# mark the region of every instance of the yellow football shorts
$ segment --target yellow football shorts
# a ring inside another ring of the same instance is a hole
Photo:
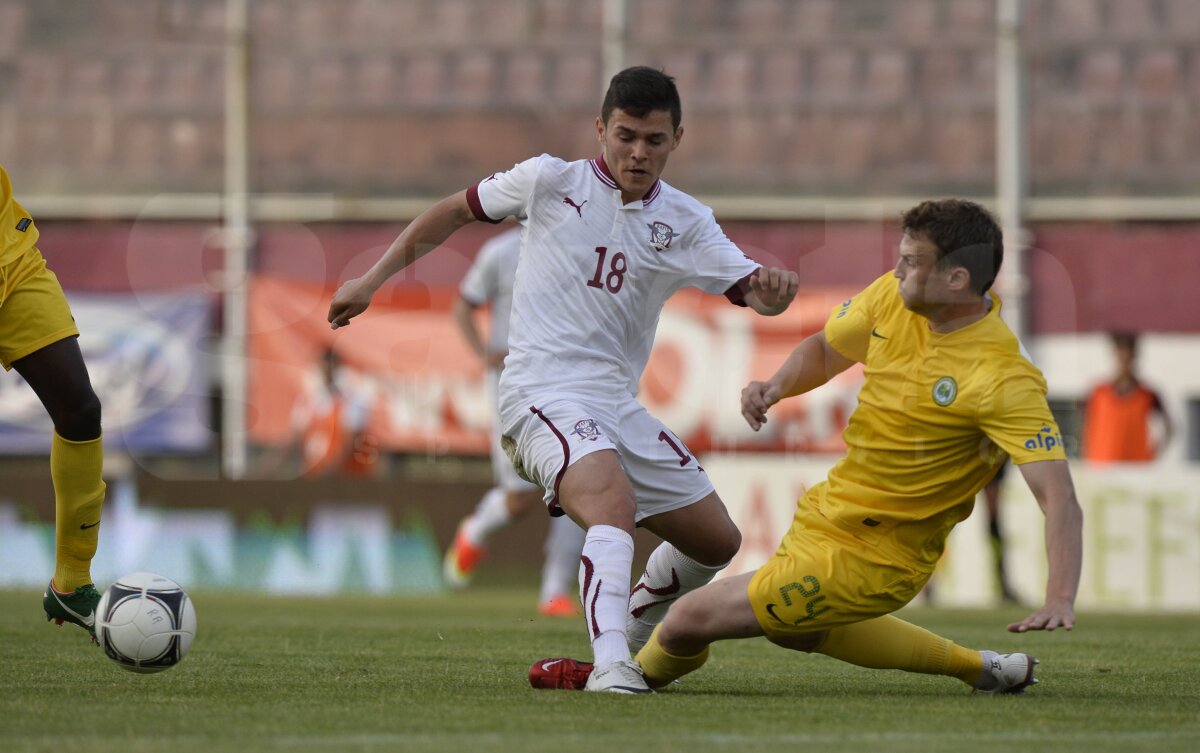
[[[859,540],[833,523],[820,512],[826,486],[824,482],[809,489],[800,501],[791,526],[774,556],[753,575],[748,587],[748,597],[760,625],[768,636],[787,636],[826,630],[889,614],[911,601],[923,588],[931,573],[922,571]]]
[[[19,258],[0,269],[0,364],[8,371],[14,362],[60,340],[79,334],[65,295],[55,274],[47,268],[43,257],[36,248],[31,248]]]

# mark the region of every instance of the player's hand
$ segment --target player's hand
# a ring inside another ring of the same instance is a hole
[[[364,276],[346,282],[342,284],[332,298],[328,312],[327,320],[331,325],[331,329],[348,326],[352,318],[362,313],[367,309],[376,290]]]
[[[494,351],[489,351],[485,359],[486,367],[493,368],[502,368],[508,352],[507,350],[498,350]]]
[[[741,413],[749,425],[754,431],[758,431],[767,421],[766,413],[770,406],[779,401],[780,397],[778,388],[768,382],[752,381],[742,390],[741,399]]]
[[[760,313],[777,314],[785,310],[794,298],[798,290],[799,276],[796,272],[778,268],[763,268],[758,275],[752,276],[749,281],[751,291],[757,298],[762,308],[755,307]]]
[[[1052,631],[1061,627],[1068,631],[1073,628],[1075,617],[1073,605],[1069,600],[1048,600],[1044,606],[1023,620],[1008,625],[1007,629],[1011,632],[1021,633],[1033,630],[1041,630]]]

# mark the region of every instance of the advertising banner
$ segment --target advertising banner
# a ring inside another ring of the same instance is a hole
[[[458,293],[452,288],[400,287],[378,293],[369,310],[342,330],[331,331],[325,317],[332,290],[315,285],[262,276],[253,279],[250,291],[250,382],[248,422],[251,440],[263,445],[286,445],[330,399],[343,400],[361,419],[358,426],[380,450],[436,454],[486,454],[490,413],[484,368],[470,351],[452,320],[450,309]],[[856,367],[839,376],[824,390],[781,404],[761,433],[751,432],[740,415],[740,391],[749,380],[768,378],[802,339],[822,328],[831,309],[852,294],[848,289],[803,290],[785,314],[765,318],[720,298],[688,289],[671,298],[661,317],[655,347],[640,386],[640,398],[650,411],[682,437],[691,450],[835,452],[842,448],[841,432],[853,407],[862,370]]]
[[[1077,604],[1080,609],[1200,611],[1200,473],[1190,467],[1165,463],[1092,465],[1072,462],[1072,476],[1084,515],[1083,568]],[[703,464],[743,535],[741,550],[724,573],[734,574],[755,570],[773,555],[795,516],[797,500],[806,488],[823,480],[838,457],[739,457],[720,455],[704,457]],[[1017,468],[1006,473],[1001,494],[1001,520],[1005,543],[1008,580],[1022,603],[1033,608],[1044,600],[1047,572],[1043,514]],[[932,602],[940,606],[983,607],[999,602],[983,503],[979,503],[970,517],[954,529],[930,587]]]
[[[212,331],[212,296],[192,293],[150,294],[110,295],[74,294],[69,301],[81,334],[79,341],[93,386],[102,404],[102,424],[106,448],[131,452],[180,453],[201,451],[215,441],[211,430],[208,361],[204,347]],[[13,372],[0,380],[0,454],[48,454],[53,426],[43,406],[28,385]]]

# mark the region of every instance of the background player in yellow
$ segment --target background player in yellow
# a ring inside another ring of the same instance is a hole
[[[90,576],[90,564],[96,550],[105,485],[102,479],[101,407],[91,383],[77,340],[79,333],[61,287],[36,247],[39,233],[31,217],[15,199],[7,172],[0,166],[0,299],[0,362],[6,370],[15,369],[36,393],[54,423],[50,462],[56,501],[56,569],[42,600],[47,619],[78,624],[94,636],[94,615],[99,596]]]
[[[1002,261],[1001,230],[986,211],[969,201],[926,201],[905,214],[897,269],[834,310],[824,330],[801,343],[771,380],[748,384],[742,395],[742,414],[755,430],[762,426],[773,403],[816,388],[856,361],[865,363],[865,380],[845,435],[848,451],[824,482],[808,490],[776,555],[758,571],[714,582],[677,601],[637,658],[651,687],[661,686],[703,664],[713,640],[762,636],[783,647],[822,653],[860,666],[955,676],[982,692],[1019,692],[1032,683],[1036,660],[1025,654],[970,650],[889,614],[917,595],[935,567],[950,529],[970,513],[976,495],[1008,455],[1019,468],[1045,513],[1049,567],[1045,603],[1026,618],[1007,627],[1011,631],[1071,629],[1080,571],[1082,518],[1057,429],[1045,401],[1045,383],[999,315],[1000,299],[988,292]]]

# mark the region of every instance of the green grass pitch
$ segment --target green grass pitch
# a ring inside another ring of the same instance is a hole
[[[718,643],[706,668],[653,697],[619,697],[529,689],[525,673],[533,659],[587,653],[579,621],[536,617],[531,590],[495,587],[432,598],[272,598],[200,592],[193,594],[199,621],[197,641],[182,665],[157,675],[134,675],[113,665],[76,627],[55,628],[42,620],[38,593],[0,591],[0,751],[181,752],[192,751],[477,751],[634,753],[640,751],[869,751],[873,753],[999,750],[1104,751],[1200,751],[1200,616],[1082,614],[1072,633],[1010,635],[1003,628],[1020,611],[949,611],[910,607],[904,617],[971,647],[1027,651],[1041,658],[1041,683],[1021,697],[973,696],[954,679],[860,669],[825,657],[790,653],[760,640]]]

